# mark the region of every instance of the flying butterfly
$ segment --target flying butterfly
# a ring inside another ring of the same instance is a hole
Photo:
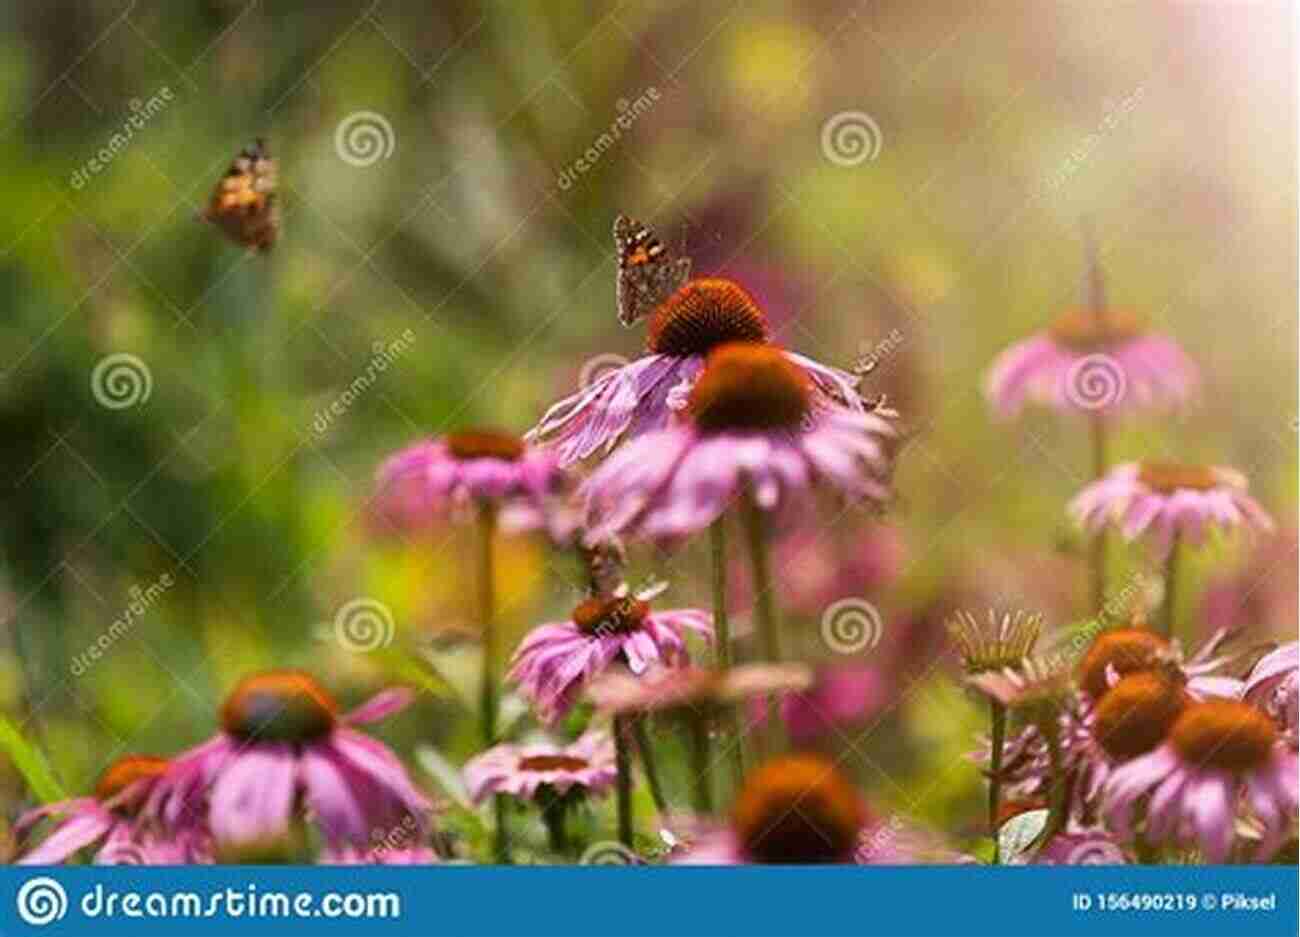
[[[235,242],[251,250],[266,252],[272,247],[278,235],[280,222],[278,200],[276,191],[277,167],[262,139],[258,138],[251,147],[246,147],[235,157],[226,173],[215,187],[207,207],[201,217],[217,226]]]
[[[616,293],[619,320],[626,327],[630,327],[639,319],[651,312],[689,279],[692,265],[690,258],[674,256],[645,224],[620,214],[615,220],[613,232],[619,264]]]

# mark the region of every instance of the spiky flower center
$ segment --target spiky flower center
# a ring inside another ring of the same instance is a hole
[[[688,409],[697,427],[704,431],[795,429],[802,423],[810,408],[810,383],[808,377],[778,349],[768,346],[748,344],[728,344],[713,351],[689,395]]]
[[[650,611],[648,603],[629,596],[614,596],[610,597],[595,597],[584,600],[572,611],[572,620],[584,634],[595,636],[632,633],[640,629]]]
[[[1041,616],[1021,612],[998,614],[990,609],[986,620],[982,622],[975,615],[960,611],[948,624],[949,633],[957,647],[967,674],[974,674],[1016,666],[1031,653],[1041,630]]]
[[[488,429],[472,429],[449,434],[444,438],[448,449],[457,459],[466,460],[488,458],[510,461],[518,461],[524,454],[525,446],[521,438],[505,432]]]
[[[1212,768],[1238,773],[1247,773],[1260,767],[1269,760],[1278,737],[1276,726],[1262,711],[1248,704],[1232,700],[1208,700],[1188,706],[1173,727],[1171,737],[1173,745],[1185,762],[1200,768]]]
[[[244,679],[228,697],[220,713],[224,731],[238,739],[253,741],[303,743],[320,738],[330,733],[336,725],[339,706],[329,693],[310,675],[300,671],[282,670],[253,675]]]
[[[168,760],[160,757],[140,755],[129,755],[118,759],[108,766],[97,781],[94,791],[94,796],[101,801],[109,800],[138,781],[157,777],[164,773],[168,766]]]
[[[1162,494],[1170,494],[1178,490],[1191,490],[1206,491],[1224,484],[1226,478],[1221,472],[1211,467],[1161,462],[1143,462],[1139,468],[1138,480],[1146,487]]]
[[[747,857],[758,863],[775,864],[823,864],[849,861],[854,853],[859,833],[867,821],[865,809],[857,792],[830,761],[818,755],[802,754],[780,757],[766,763],[748,777],[733,807],[733,824]]]
[[[557,771],[576,772],[586,769],[589,764],[587,760],[573,756],[561,755],[536,755],[521,758],[517,766],[518,770],[532,772],[546,772]]]
[[[688,281],[658,307],[648,327],[647,340],[649,350],[654,353],[682,357],[706,354],[719,345],[730,342],[764,343],[768,340],[768,327],[766,317],[748,292],[731,280],[706,278]]]
[[[1139,628],[1116,628],[1103,632],[1095,639],[1079,665],[1079,681],[1086,693],[1095,700],[1101,698],[1109,688],[1107,669],[1112,668],[1120,677],[1134,672],[1153,669],[1165,659],[1169,652],[1169,644],[1165,639],[1151,631]]]
[[[1084,308],[1076,308],[1065,312],[1049,326],[1049,334],[1056,343],[1072,350],[1083,352],[1102,351],[1113,348],[1140,335],[1144,330],[1141,320],[1130,311],[1106,309],[1100,312]]]
[[[1102,696],[1095,709],[1094,737],[1106,753],[1118,760],[1127,760],[1152,750],[1162,742],[1186,705],[1186,699],[1180,684],[1169,676],[1155,672],[1138,672],[1122,678]]]

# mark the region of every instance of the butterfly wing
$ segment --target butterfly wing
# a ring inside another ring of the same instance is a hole
[[[276,189],[277,167],[260,138],[253,146],[245,148],[235,157],[226,173],[215,187],[203,218],[217,226],[233,241],[245,247],[263,252],[269,250],[276,240],[279,230],[279,209]]]
[[[647,225],[620,214],[614,224],[614,237],[619,266],[616,290],[619,321],[626,327],[630,327],[638,320],[651,312],[665,299],[688,281],[691,270],[690,258],[674,257]]]

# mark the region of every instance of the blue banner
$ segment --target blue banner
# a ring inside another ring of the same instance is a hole
[[[1045,937],[1075,935],[1162,937],[1297,935],[1297,875],[1295,867],[980,867],[689,868],[561,867],[497,868],[478,866],[394,867],[92,867],[0,868],[0,937],[110,935],[319,935],[577,937],[704,935],[811,937],[822,935],[956,935],[963,937]]]

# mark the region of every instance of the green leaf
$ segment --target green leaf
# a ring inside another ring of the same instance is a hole
[[[0,749],[7,753],[34,794],[45,804],[65,799],[67,795],[54,776],[48,763],[43,754],[26,740],[15,726],[0,715]]]

